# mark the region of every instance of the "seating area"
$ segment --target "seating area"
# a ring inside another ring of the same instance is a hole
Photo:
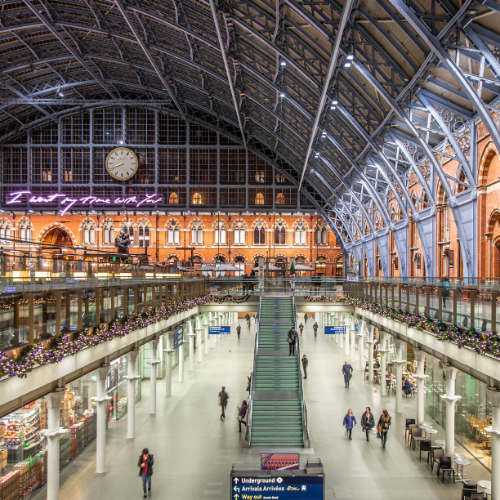
[[[484,419],[480,418],[477,414],[467,414],[466,419],[467,425],[467,429],[469,433],[470,437],[482,445],[484,449],[491,450],[491,437],[486,431],[487,427],[491,426],[491,418],[487,414]]]

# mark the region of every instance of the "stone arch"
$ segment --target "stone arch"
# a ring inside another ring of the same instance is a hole
[[[299,254],[295,254],[294,258],[297,260],[298,259],[304,259],[304,261],[308,262],[308,258],[306,254],[302,253],[297,253]]]
[[[255,261],[260,258],[264,258],[265,260],[266,256],[262,253],[257,253],[253,255],[252,260]]]
[[[67,233],[71,240],[73,246],[77,246],[77,241],[72,231],[65,225],[58,222],[53,222],[43,228],[39,234],[37,238],[37,243],[41,243],[43,238],[47,236],[49,232],[54,230],[58,228]]]
[[[88,223],[91,223],[95,229],[97,225],[95,220],[90,217],[84,217],[81,221],[79,227],[79,231],[83,230],[84,226]]]
[[[17,220],[16,223],[15,228],[13,228],[17,230],[22,224],[28,223],[29,227],[29,229],[33,231],[34,227],[33,224],[29,218],[25,216],[24,216]],[[8,221],[8,219],[4,218],[6,219],[1,219]]]
[[[288,225],[285,219],[284,219],[280,217],[278,219],[277,218],[273,224],[273,226],[274,228],[280,225],[286,229],[288,229]]]
[[[233,255],[232,262],[234,263],[237,257],[238,258],[243,258],[245,263],[246,261],[247,263],[247,258],[244,254],[240,253],[237,253]]]
[[[147,226],[151,228],[152,226],[151,221],[147,218],[143,218],[145,217],[138,219],[136,223],[137,227],[138,226],[142,224],[145,228]]]
[[[188,227],[189,229],[193,229],[193,227],[195,224],[199,224],[199,226],[203,229],[205,229],[205,225],[203,221],[197,217],[190,222]]]
[[[258,226],[260,227],[261,224],[266,230],[268,227],[268,226],[265,220],[261,218],[258,218],[254,220],[251,227],[253,229]]]
[[[179,220],[174,217],[167,219],[167,221],[165,223],[165,229],[169,229],[167,228],[173,223],[177,225],[180,230],[180,226],[181,227]]]
[[[122,230],[122,227],[131,227],[136,228],[138,227],[136,222],[129,218],[123,218],[119,224],[118,229]]]
[[[498,154],[493,142],[494,141],[490,141],[486,146],[483,152],[479,164],[477,185],[482,185],[486,184],[489,170],[491,162],[494,156]]]
[[[226,254],[222,253],[216,253],[212,258],[212,262],[215,263],[218,257],[219,258],[223,258],[225,263],[228,263],[229,261],[229,260]]]
[[[246,231],[247,227],[246,221],[240,218],[238,218],[233,222],[232,227],[233,228],[238,224],[242,224],[243,227]]]
[[[500,210],[499,208],[495,208],[491,213],[488,219],[486,231],[488,233],[493,233],[494,231],[495,224],[500,220]]]
[[[165,262],[166,262],[172,259],[177,259],[179,261],[181,260],[180,256],[176,253],[170,253],[164,258]]]

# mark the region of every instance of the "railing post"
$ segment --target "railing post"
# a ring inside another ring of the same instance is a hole
[[[398,287],[398,309],[401,310],[402,308],[402,287],[401,285],[397,285]]]
[[[440,287],[437,289],[438,307],[438,321],[441,322],[442,322],[442,311],[443,313],[442,304],[442,298],[444,291],[444,289]]]
[[[415,287],[415,308],[414,312],[415,314],[419,314],[419,288],[417,284]]]
[[[410,312],[410,286],[406,286],[405,288],[406,292],[406,311]]]
[[[123,289],[123,296],[122,300],[123,304],[123,317],[124,317],[128,316],[129,312],[129,287],[127,284]]]
[[[454,290],[453,288],[453,302],[452,307],[453,305],[452,319],[453,325],[457,325],[457,300],[458,292],[459,290],[455,288]]]
[[[139,287],[137,286],[132,287],[132,288],[134,292],[134,314],[138,314],[139,312],[139,304],[138,299]]]
[[[471,290],[470,293],[470,305],[471,311],[470,316],[470,328],[474,328],[475,322],[475,297],[478,292],[477,290]]]
[[[96,315],[95,326],[96,326],[100,325],[101,317],[101,293],[100,288],[96,288],[94,289],[94,293],[96,308]]]
[[[35,337],[34,322],[35,311],[34,304],[34,295],[33,293],[29,293],[27,294],[28,306],[28,313],[29,335],[29,345],[33,345]]]
[[[499,292],[491,292],[491,328],[492,332],[496,332],[496,326],[497,322],[496,318],[497,312],[497,298],[499,294]]]
[[[78,318],[77,331],[79,331],[83,330],[83,323],[82,318],[83,312],[83,308],[82,291],[80,290],[76,290],[75,293],[77,297],[77,302],[78,312],[77,314]]]
[[[65,330],[68,334],[71,330],[71,292],[67,292],[65,295],[65,319],[66,323]]]
[[[393,310],[395,307],[395,286],[397,285],[391,284],[391,303]]]
[[[61,336],[61,292],[59,291],[54,291],[53,293],[55,298],[56,314],[56,318],[55,337],[58,338]]]
[[[425,287],[424,286],[426,297],[426,303],[424,313],[426,317],[429,317],[430,315],[430,290],[431,290],[429,286]]]
[[[109,291],[110,295],[110,321],[113,321],[115,318],[115,289],[114,287],[110,287]]]
[[[87,291],[86,294],[84,301],[85,307],[85,327],[89,327],[89,294]]]

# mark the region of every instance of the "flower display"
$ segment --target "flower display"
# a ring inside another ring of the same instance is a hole
[[[249,295],[246,295],[242,297],[234,297],[230,295],[228,295],[221,297],[217,297],[213,295],[211,295],[210,301],[219,304],[221,304],[227,301],[229,301],[235,304],[240,304],[245,302],[249,299]]]
[[[219,301],[217,297],[209,294],[202,297],[184,301],[172,306],[162,305],[137,314],[129,315],[111,322],[70,334],[65,334],[58,338],[54,344],[49,347],[43,345],[39,339],[34,344],[23,349],[19,360],[12,359],[5,352],[0,352],[0,376],[25,378],[31,370],[36,367],[60,362],[64,357],[76,354],[84,349],[112,340],[119,337],[123,337],[136,330],[141,329],[153,324],[212,301]]]

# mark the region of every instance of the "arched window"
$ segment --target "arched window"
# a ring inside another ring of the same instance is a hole
[[[234,234],[234,239],[233,243],[236,245],[244,245],[246,242],[245,234],[245,230],[243,222],[238,222],[234,225],[233,236]]]
[[[134,246],[134,229],[133,224],[131,221],[127,221],[123,223],[122,227],[126,228],[126,229],[128,232],[130,239],[130,245],[131,247]]]
[[[318,225],[316,229],[315,238],[315,244],[318,245],[326,245],[327,243],[327,231],[325,226],[323,225]]]
[[[285,200],[284,195],[283,193],[278,193],[276,197],[276,205],[283,205],[285,204]]]
[[[237,275],[241,275],[244,273],[245,269],[245,261],[244,257],[238,256],[237,258],[236,256],[234,263],[236,267],[240,268],[240,271],[235,271],[239,274]]]
[[[220,244],[226,244],[226,229],[223,223],[219,223],[215,225],[214,236],[214,243],[215,245]]]
[[[0,222],[0,240],[3,238],[10,238],[11,236],[11,227],[9,222],[5,219],[1,221]],[[11,242],[9,241],[1,241],[2,244],[11,244]]]
[[[282,224],[281,221],[275,228],[275,244],[278,245],[285,245],[286,241],[285,234],[285,228]]]
[[[94,222],[90,220],[88,220],[83,223],[82,232],[82,244],[88,245],[92,245],[95,244],[95,231]]]
[[[254,231],[254,244],[257,245],[264,245],[266,244],[265,233],[265,229],[261,221],[255,226]]]
[[[169,204],[178,204],[178,194],[176,192],[172,192],[169,196]]]
[[[30,222],[26,220],[20,222],[18,226],[18,231],[19,239],[23,241],[30,241],[31,239],[31,229]]]
[[[192,203],[195,204],[202,204],[202,197],[200,193],[197,192],[193,194],[193,198]]]
[[[295,232],[295,245],[306,245],[307,243],[307,232],[305,226],[302,221],[299,221],[296,227]]]
[[[106,245],[113,245],[114,243],[114,226],[112,221],[105,221],[102,228],[103,238],[103,244]]]
[[[264,205],[265,203],[265,201],[263,193],[258,192],[256,195],[255,201],[255,205]]]
[[[167,244],[171,245],[178,244],[179,244],[179,227],[177,221],[171,221],[167,229]]]
[[[195,221],[192,226],[191,231],[191,244],[195,245],[199,245],[203,244],[203,231],[201,223],[199,221]]]
[[[282,173],[278,172],[276,172],[275,179],[277,184],[281,184],[285,183],[286,179],[284,175]]]
[[[150,245],[150,228],[148,223],[144,221],[140,221],[142,222],[139,222],[138,234],[139,246],[141,248],[148,248]]]
[[[261,170],[257,170],[255,175],[255,179],[256,183],[259,183],[264,184],[265,182],[265,171]]]

